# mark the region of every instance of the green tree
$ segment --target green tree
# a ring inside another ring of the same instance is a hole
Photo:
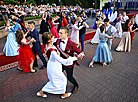
[[[37,3],[33,0],[27,0],[28,3],[34,5]]]
[[[8,4],[6,5],[10,4],[14,4],[14,5],[18,4],[18,1],[14,0],[3,0],[4,4]]]

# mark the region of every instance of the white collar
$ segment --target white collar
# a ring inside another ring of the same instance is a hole
[[[33,30],[36,28],[34,28],[30,31],[33,32]]]
[[[65,44],[66,44],[68,40],[68,39],[67,37],[64,41],[63,39],[61,40],[65,42]]]
[[[109,26],[106,26],[106,32],[108,29],[111,25],[110,23]]]

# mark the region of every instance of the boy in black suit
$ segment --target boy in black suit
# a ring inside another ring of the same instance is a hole
[[[38,67],[36,55],[37,53],[43,63],[43,66],[40,68],[38,69],[42,69],[46,68],[47,63],[44,56],[43,55],[41,49],[41,45],[39,39],[39,34],[37,30],[35,28],[35,22],[31,21],[32,22],[28,22],[28,26],[30,30],[30,33],[26,36],[29,37],[29,36],[34,38],[36,41],[37,42],[33,42],[33,45],[32,50],[35,56],[34,67]]]

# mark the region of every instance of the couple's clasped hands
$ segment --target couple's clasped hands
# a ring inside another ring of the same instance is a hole
[[[34,42],[35,42],[37,41],[33,38],[29,41]]]
[[[81,54],[74,53],[74,56],[78,58],[76,59],[83,59],[85,55],[84,52],[79,53]]]

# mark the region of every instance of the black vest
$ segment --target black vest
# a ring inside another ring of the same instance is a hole
[[[79,30],[79,34],[82,35],[80,34],[85,34],[86,32],[86,27],[83,27],[83,28]],[[78,28],[83,25],[84,20],[83,22],[82,20],[81,24],[80,26],[78,21]]]

